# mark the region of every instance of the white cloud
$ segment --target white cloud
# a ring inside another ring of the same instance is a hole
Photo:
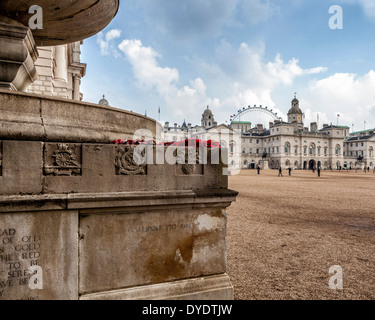
[[[304,100],[308,112],[312,113],[318,110],[325,110],[321,115],[327,123],[333,122],[336,125],[337,114],[340,114],[339,123],[345,125],[351,126],[352,123],[355,124],[355,129],[360,130],[364,128],[364,121],[367,121],[367,127],[375,127],[375,93],[374,89],[375,85],[375,71],[371,70],[366,74],[362,76],[354,74],[344,73],[338,73],[326,78],[312,82],[310,87],[307,91]]]
[[[374,0],[358,0],[360,5],[362,6],[364,11],[366,15],[372,18],[375,18],[375,4]]]
[[[160,32],[167,32],[179,40],[210,35],[210,37],[220,35],[224,26],[237,26],[241,25],[239,16],[254,25],[268,20],[278,8],[268,0],[181,0],[177,2],[174,0],[144,0],[142,3],[147,22]]]
[[[205,62],[201,62],[204,67],[214,73],[212,78],[204,79],[199,77],[191,81],[186,85],[179,86],[180,78],[179,71],[174,68],[160,66],[158,60],[161,56],[153,48],[144,46],[140,40],[123,40],[118,48],[124,53],[132,67],[134,76],[138,82],[145,90],[155,89],[158,94],[165,102],[164,108],[169,110],[169,116],[181,119],[187,118],[194,123],[199,123],[202,108],[208,104],[215,108],[217,119],[228,119],[229,114],[241,107],[250,104],[260,104],[274,108],[275,104],[272,98],[272,91],[280,85],[290,85],[298,77],[322,72],[326,69],[321,67],[310,69],[304,69],[299,66],[299,62],[295,58],[285,63],[278,54],[273,61],[268,62],[264,61],[264,44],[253,48],[243,43],[236,50],[223,40],[216,53],[219,57],[216,64],[209,64]],[[280,110],[275,109],[279,116],[284,116]]]
[[[114,48],[111,42],[115,39],[120,38],[121,36],[121,30],[115,29],[109,31],[104,35],[103,36],[103,32],[100,32],[97,37],[97,42],[99,45],[101,49],[101,54],[104,55],[108,55],[111,51],[117,57],[118,53]]]
[[[254,25],[266,21],[272,16],[279,10],[278,7],[273,4],[269,1],[268,0],[264,1],[258,0],[243,0],[241,6],[242,4],[243,13],[249,22]]]

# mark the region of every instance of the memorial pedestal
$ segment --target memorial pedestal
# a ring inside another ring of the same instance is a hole
[[[153,139],[158,138],[159,124],[149,118],[116,109],[65,100],[0,91],[0,299],[86,299],[209,299],[216,300],[233,299],[233,288],[226,272],[226,209],[236,198],[237,192],[228,190],[228,177],[222,174],[227,170],[223,162],[189,165],[152,162],[144,165],[132,163],[135,147],[104,143],[120,137],[131,138],[133,129],[146,128]],[[160,159],[166,148],[151,146],[152,160]],[[225,150],[208,149],[208,156],[212,160],[214,152],[226,157]],[[186,149],[182,147],[176,149],[177,155]]]
[[[260,166],[261,170],[269,170],[269,161],[267,160],[261,160],[260,162]]]

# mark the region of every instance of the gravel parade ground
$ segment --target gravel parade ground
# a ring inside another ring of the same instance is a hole
[[[293,171],[290,177],[285,169],[282,177],[278,177],[278,170],[261,171],[260,176],[254,171],[247,170],[238,175],[229,177],[229,188],[240,192],[236,202],[228,210],[228,273],[235,287],[235,300],[273,300],[296,299],[300,300],[351,299],[375,299],[375,175],[372,171],[366,174],[362,171],[340,172],[323,172],[320,178],[311,171]],[[329,288],[329,282],[332,275],[328,272],[332,266],[340,266],[343,271],[343,290],[333,290]]]

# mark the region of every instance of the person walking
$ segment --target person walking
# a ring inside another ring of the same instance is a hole
[[[319,165],[317,170],[318,174],[318,177],[322,176],[321,175],[321,168]]]
[[[259,165],[257,165],[257,174],[260,175],[260,171],[261,169]]]
[[[288,170],[289,172],[289,176],[291,176],[291,175],[292,170],[290,166]]]
[[[281,177],[279,176],[283,177],[282,170],[281,166],[280,168],[279,166],[279,172],[278,177]]]

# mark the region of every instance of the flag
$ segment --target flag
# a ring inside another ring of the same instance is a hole
[[[365,124],[368,124],[366,123],[368,122],[364,121]]]
[[[339,117],[340,117],[340,114],[336,115]]]

